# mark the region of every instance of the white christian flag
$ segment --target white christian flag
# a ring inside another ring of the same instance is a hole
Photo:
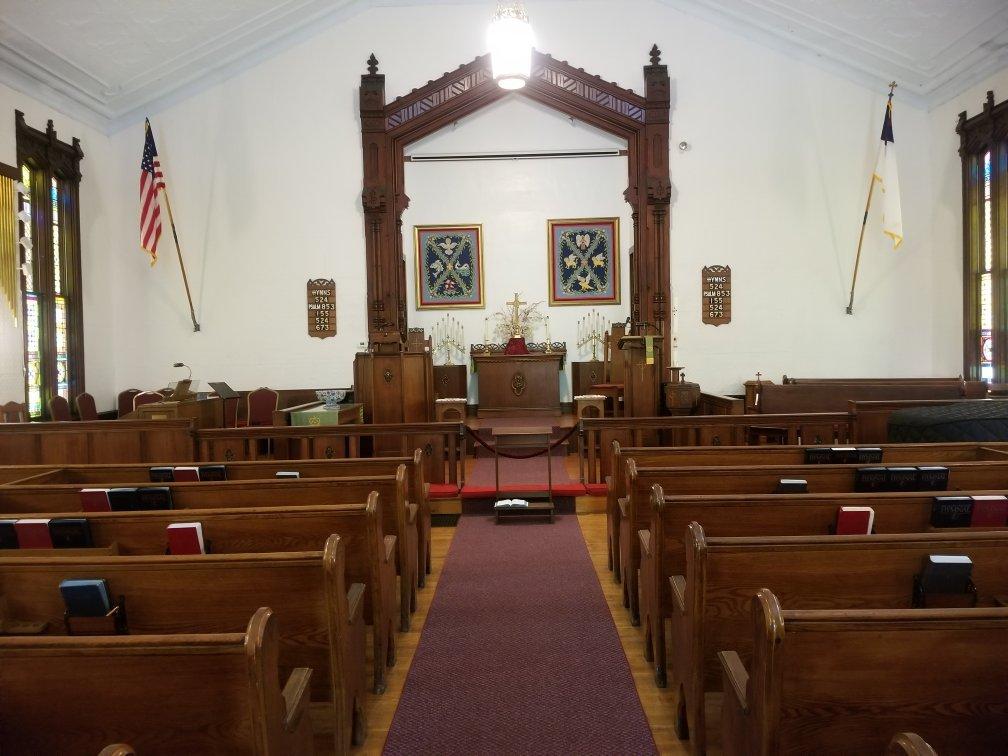
[[[881,143],[873,178],[878,184],[883,196],[883,232],[893,240],[893,249],[897,249],[903,241],[902,219],[899,182],[892,124],[892,94],[890,93],[886,108],[881,136]]]

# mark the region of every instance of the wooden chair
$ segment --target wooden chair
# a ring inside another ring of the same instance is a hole
[[[263,386],[248,393],[247,398],[247,423],[248,427],[269,426],[273,424],[273,412],[278,409],[279,399],[279,393]]]
[[[117,396],[117,416],[121,418],[133,411],[134,407],[134,397],[140,393],[140,389],[131,388],[121,391]]]
[[[228,398],[222,398],[223,427],[228,428],[238,428],[238,418],[239,396],[233,396]]]
[[[96,421],[100,419],[96,408],[95,399],[91,394],[84,392],[75,397],[78,418],[82,421]]]
[[[185,635],[54,637],[0,637],[0,695],[4,703],[0,716],[0,748],[6,756],[34,754],[95,754],[107,745],[110,732],[129,741],[146,756],[186,753],[245,753],[260,756],[299,756],[313,752],[313,736],[309,713],[311,669],[297,668],[282,685],[278,669],[279,646],[276,622],[270,609],[263,607],[254,612],[245,632]]]
[[[145,391],[143,392],[139,392],[133,396],[133,404],[132,411],[134,411],[140,406],[163,401],[164,397],[161,393],[153,391]]]
[[[67,422],[72,420],[69,403],[66,398],[60,395],[55,395],[49,400],[48,405],[51,420],[57,422]]]
[[[24,423],[30,420],[27,404],[10,401],[0,406],[0,422],[5,423]]]

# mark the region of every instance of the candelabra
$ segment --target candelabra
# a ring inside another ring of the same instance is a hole
[[[604,342],[604,322],[602,316],[595,310],[593,310],[579,320],[578,319],[577,332],[578,341],[577,342],[578,348],[585,348],[590,345],[592,350],[592,361],[597,361],[597,348],[602,346]]]
[[[458,351],[460,362],[465,353],[465,346],[464,327],[455,318],[445,315],[441,321],[435,322],[432,331],[432,353],[434,357],[443,352],[446,365],[454,365],[454,355]]]

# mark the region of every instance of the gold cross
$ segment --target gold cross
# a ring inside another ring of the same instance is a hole
[[[515,291],[514,300],[506,303],[507,306],[512,308],[511,326],[513,336],[518,337],[521,335],[521,325],[519,315],[519,309],[521,305],[528,304],[525,302],[520,300],[519,294]]]

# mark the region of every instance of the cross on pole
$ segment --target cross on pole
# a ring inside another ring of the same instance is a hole
[[[513,337],[519,337],[521,328],[520,326],[519,311],[520,306],[528,303],[520,300],[519,294],[515,291],[514,300],[506,303],[507,306],[512,308],[512,315],[511,319],[512,333]]]

